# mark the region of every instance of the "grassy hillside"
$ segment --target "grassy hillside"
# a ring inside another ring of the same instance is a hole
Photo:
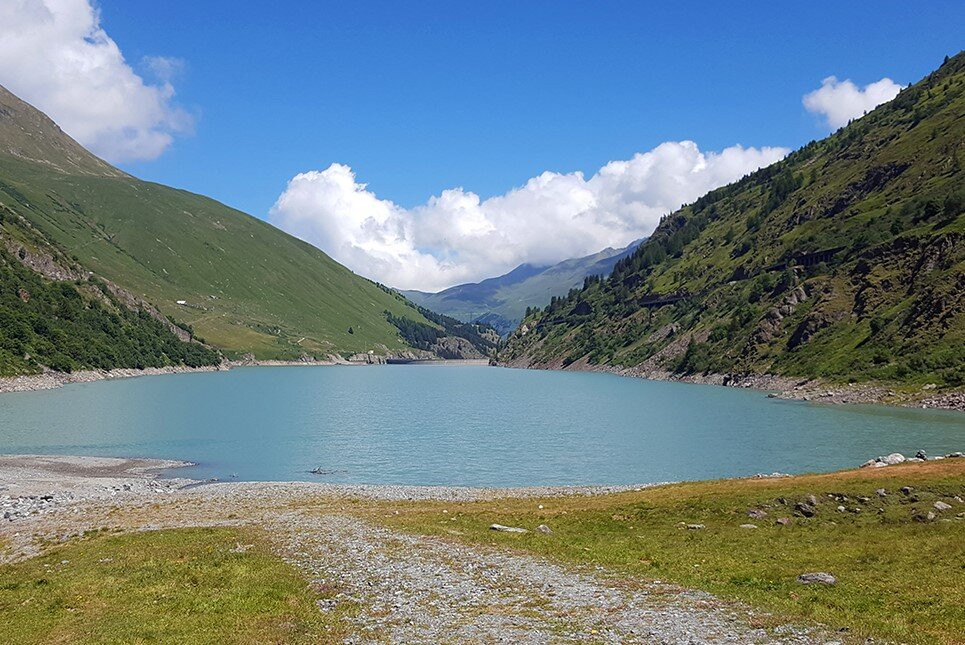
[[[607,248],[600,252],[579,258],[572,258],[547,267],[525,264],[504,275],[474,283],[458,285],[436,293],[405,291],[404,295],[416,304],[464,321],[480,320],[491,325],[504,336],[517,326],[529,308],[545,306],[553,296],[563,296],[571,289],[580,287],[587,276],[608,276],[618,261],[631,254],[640,242],[635,242],[626,248],[620,249]]]
[[[130,177],[89,154],[40,113],[0,88],[0,204],[28,221],[82,265],[156,305],[165,314],[191,325],[199,335],[233,355],[252,351],[258,358],[292,358],[304,353],[317,355],[405,349],[405,344],[383,314],[386,310],[425,324],[426,320],[411,305],[340,265],[319,250],[263,222],[205,197]]]
[[[45,367],[68,372],[78,369],[98,369],[217,365],[222,357],[217,351],[191,340],[189,329],[179,328],[148,307],[127,301],[115,286],[83,271],[9,210],[0,206],[0,376],[13,376],[39,372]]]
[[[620,365],[646,372],[706,373],[773,373],[843,380],[875,379],[954,386],[965,384],[965,161],[965,54],[958,54],[921,82],[901,92],[897,98],[821,141],[808,144],[784,160],[708,194],[664,219],[649,240],[616,267],[612,276],[559,299],[528,319],[511,340],[501,359],[519,365]]]

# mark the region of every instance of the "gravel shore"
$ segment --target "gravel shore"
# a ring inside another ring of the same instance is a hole
[[[175,478],[159,478],[159,473],[185,463],[159,460],[30,456],[0,456],[0,503],[6,516],[0,523],[0,537],[8,543],[0,562],[18,560],[36,555],[45,543],[71,539],[89,529],[149,530],[195,526],[253,526],[265,532],[277,553],[302,571],[313,585],[338,587],[338,598],[320,605],[320,611],[330,611],[335,603],[351,603],[361,609],[352,618],[356,633],[348,642],[363,643],[515,642],[522,643],[827,643],[820,631],[793,626],[760,629],[760,616],[747,607],[658,581],[632,580],[614,575],[601,568],[566,566],[538,557],[495,548],[467,545],[443,538],[417,536],[381,527],[351,514],[353,500],[466,500],[505,497],[602,494],[640,487],[545,487],[510,489],[478,489],[457,487],[349,486],[293,482],[264,483],[252,482],[207,483]]]

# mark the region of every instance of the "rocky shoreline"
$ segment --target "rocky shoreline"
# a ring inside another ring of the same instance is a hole
[[[893,385],[878,383],[864,383],[836,384],[817,379],[763,374],[734,375],[713,373],[709,374],[681,375],[663,370],[650,370],[633,367],[592,365],[581,359],[565,367],[560,363],[533,363],[522,360],[501,363],[497,366],[521,369],[558,370],[606,373],[624,377],[705,385],[746,388],[768,392],[770,397],[826,404],[874,404],[965,412],[965,388],[938,391],[934,384],[926,384],[918,391],[904,391]]]
[[[486,360],[422,358],[405,355],[385,357],[381,355],[357,354],[346,359],[338,356],[332,356],[325,360],[308,359],[298,360],[259,360],[249,358],[233,361],[225,361],[215,366],[205,366],[194,368],[185,366],[151,367],[142,369],[128,368],[120,368],[109,370],[80,370],[69,373],[49,370],[36,374],[8,377],[0,377],[0,393],[39,391],[58,388],[66,385],[144,376],[224,371],[242,367],[301,367],[324,366],[362,366],[383,365],[393,362],[404,362],[432,364],[468,364],[477,365],[486,364]]]

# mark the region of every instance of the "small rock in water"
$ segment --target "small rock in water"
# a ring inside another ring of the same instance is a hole
[[[552,530],[546,524],[542,524],[538,526],[536,530],[541,533],[549,535],[550,534],[552,534]]]
[[[941,511],[949,510],[953,507],[951,505],[945,502],[941,501],[936,501],[933,506],[936,510]]]
[[[517,527],[512,527],[506,526],[499,524],[492,524],[490,527],[491,530],[503,532],[520,533],[525,533],[529,531],[523,528]]]
[[[831,574],[826,572],[815,572],[811,573],[806,573],[802,574],[797,577],[797,582],[801,584],[808,585],[816,584],[823,585],[835,585],[837,581],[835,577]]]

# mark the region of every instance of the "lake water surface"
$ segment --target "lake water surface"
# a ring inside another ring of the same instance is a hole
[[[267,367],[77,384],[50,391],[0,395],[0,453],[35,453],[172,458],[198,462],[198,466],[177,471],[189,477],[372,483],[516,486],[552,484],[619,484],[752,475],[756,473],[824,471],[854,466],[873,456],[892,452],[937,454],[965,448],[965,414],[874,406],[828,406],[771,399],[757,391],[621,378],[602,374],[514,370],[464,365],[410,365],[378,367]],[[321,476],[308,473],[317,466],[329,472]]]

